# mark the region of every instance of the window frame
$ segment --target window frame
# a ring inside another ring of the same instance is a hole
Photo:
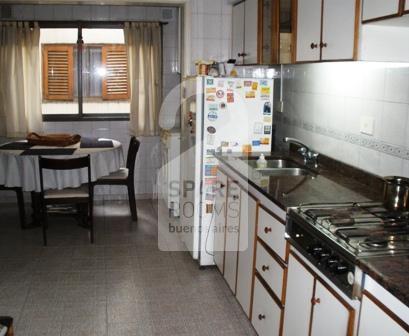
[[[43,114],[42,117],[43,121],[47,122],[64,121],[72,122],[73,121],[130,121],[130,113],[113,113],[111,114],[107,113],[83,114],[83,107],[82,84],[82,53],[78,53],[77,67],[78,89],[79,94],[77,99],[78,107],[78,114]],[[82,29],[90,28],[109,29],[124,29],[124,22],[102,22],[80,21],[67,21],[63,22],[59,21],[43,21],[39,22],[40,29],[43,28],[73,28],[78,29],[78,34],[76,44],[79,48],[83,42],[82,37]]]

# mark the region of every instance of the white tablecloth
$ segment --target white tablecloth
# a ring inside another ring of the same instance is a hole
[[[24,191],[34,191],[39,192],[41,189],[40,184],[38,156],[24,155],[19,155],[24,151],[20,150],[6,150],[0,149],[0,184],[9,187],[22,187]],[[43,156],[53,158],[73,158],[90,154],[91,160],[91,180],[94,181],[99,178],[107,175],[117,170],[124,165],[124,157],[121,143],[117,141],[113,140],[113,147],[109,148],[80,148],[80,143],[63,148],[76,148],[75,152],[71,155],[59,156]],[[44,185],[46,189],[61,189],[69,187],[78,187],[82,184],[87,183],[87,169],[79,170],[57,171],[44,170]],[[33,148],[51,148],[44,146],[36,146]]]

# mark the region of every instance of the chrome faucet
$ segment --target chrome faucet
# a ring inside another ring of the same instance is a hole
[[[307,165],[313,165],[316,169],[318,166],[318,158],[319,154],[311,150],[307,145],[303,144],[300,140],[294,138],[288,137],[286,137],[282,140],[286,143],[291,143],[295,144],[299,146],[298,152],[302,155],[304,159],[304,163]]]

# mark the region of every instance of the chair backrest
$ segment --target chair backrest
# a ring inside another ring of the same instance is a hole
[[[87,168],[88,180],[88,186],[91,191],[91,174],[90,155],[88,155],[83,157],[70,159],[54,159],[39,157],[40,180],[41,188],[41,192],[44,193],[44,178],[43,171],[44,169],[51,170],[74,170],[78,169]]]
[[[135,166],[135,162],[140,145],[140,141],[135,138],[137,137],[133,136],[132,136],[130,140],[130,142],[127,157],[126,167],[127,167],[129,171],[129,175],[133,177],[134,173]]]

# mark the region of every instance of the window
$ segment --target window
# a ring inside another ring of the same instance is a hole
[[[130,95],[127,53],[124,43],[123,29],[69,28],[43,28],[41,32],[42,64],[43,97],[42,108],[45,119],[78,119],[102,116],[107,117],[128,117],[130,106],[129,100]]]

